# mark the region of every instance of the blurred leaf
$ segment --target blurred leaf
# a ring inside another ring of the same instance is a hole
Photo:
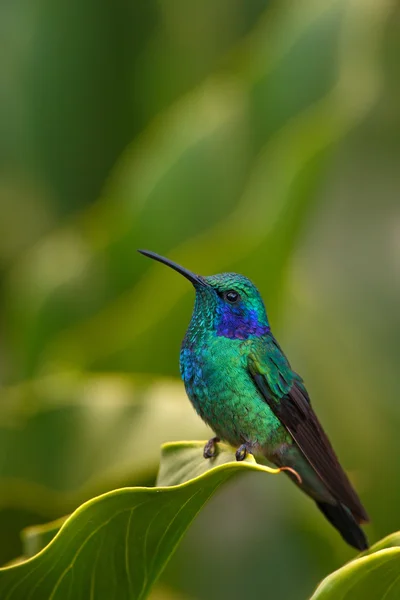
[[[164,446],[161,459],[160,478],[161,485],[176,479],[176,469],[182,482],[171,487],[141,488],[128,488],[117,490],[91,500],[80,507],[64,523],[53,541],[37,555],[24,563],[11,567],[0,569],[0,596],[6,600],[15,600],[28,597],[32,600],[46,598],[59,599],[73,596],[78,599],[97,598],[144,599],[188,527],[199,511],[221,485],[240,473],[255,471],[266,473],[278,473],[279,469],[272,469],[257,464],[250,454],[242,463],[235,460],[234,450],[220,443],[218,457],[210,461],[203,458],[204,442],[182,442]],[[197,477],[188,480],[192,463]],[[50,525],[50,531],[54,531],[54,526]],[[44,530],[39,536],[45,535]]]
[[[297,238],[311,211],[314,195],[330,152],[347,131],[361,120],[381,91],[376,62],[389,0],[376,4],[333,0],[317,9],[315,2],[304,1],[292,10],[277,11],[259,24],[230,57],[229,63],[160,115],[123,155],[99,202],[43,241],[15,265],[5,286],[7,338],[18,378],[69,366],[109,370],[135,370],[162,373],[176,373],[176,361],[168,349],[179,341],[184,331],[175,325],[182,322],[180,301],[187,287],[182,283],[168,283],[171,279],[148,265],[149,275],[137,285],[138,276],[147,269],[143,261],[131,258],[139,244],[164,253],[179,245],[173,256],[199,272],[240,269],[262,282],[268,272],[269,305],[278,303],[287,262]],[[287,101],[287,85],[307,62],[307,87],[301,77],[296,85],[304,92]],[[161,304],[155,290],[164,285],[167,291]],[[159,340],[159,352],[154,353],[154,336]],[[356,88],[353,83],[355,77],[360,79]]]
[[[375,551],[371,548],[372,553],[352,561],[326,578],[318,587],[311,600],[397,600],[400,595],[400,547],[394,547]],[[393,534],[397,545],[399,533]]]
[[[200,92],[182,100],[133,145],[107,188],[107,200],[102,200],[74,221],[53,232],[19,260],[10,273],[5,289],[6,313],[5,329],[10,347],[15,349],[14,358],[19,376],[33,376],[47,361],[81,365],[86,362],[86,344],[70,353],[71,343],[62,348],[56,338],[56,347],[43,354],[49,343],[71,327],[92,326],[90,317],[111,304],[118,309],[121,300],[115,300],[137,282],[138,274],[145,271],[145,264],[134,258],[139,238],[161,250],[173,244],[178,235],[186,239],[204,229],[230,211],[244,185],[248,166],[245,100],[239,87],[230,80],[226,82],[215,81],[206,83]],[[89,350],[93,353],[101,335],[101,345],[109,345],[112,352],[114,345],[112,338],[119,334],[121,321],[127,319],[123,311],[118,318],[114,311],[105,329],[92,328]],[[135,370],[153,371],[152,361],[147,360],[147,368]],[[140,302],[140,290],[135,290],[135,296]],[[127,330],[131,331],[130,318],[126,323]],[[135,324],[141,326],[142,316]]]
[[[149,596],[149,600],[193,600],[193,598],[188,596],[166,586],[161,584],[157,584],[151,591]]]
[[[150,384],[146,378],[112,375],[93,376],[70,374],[62,376],[51,377],[14,387],[3,393],[0,419],[0,506],[18,506],[36,510],[48,516],[57,516],[71,510],[94,494],[106,491],[124,483],[133,484],[149,480],[156,472],[160,443],[186,436],[206,435],[206,429],[188,402],[182,384],[171,380]]]

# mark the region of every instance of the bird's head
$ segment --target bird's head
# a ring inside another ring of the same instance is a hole
[[[209,276],[200,276],[161,256],[152,252],[144,250],[138,250],[143,254],[168,266],[180,273],[192,283],[196,292],[196,300],[193,318],[197,327],[213,330],[217,336],[222,336],[233,339],[246,339],[252,336],[258,336],[266,334],[270,329],[264,304],[258,289],[247,277],[234,273],[225,273]]]

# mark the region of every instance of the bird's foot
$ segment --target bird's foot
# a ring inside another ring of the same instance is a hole
[[[204,448],[203,454],[204,458],[208,459],[213,458],[216,456],[217,450],[216,445],[220,440],[220,438],[216,437],[210,439],[207,443]]]
[[[252,454],[252,448],[251,444],[247,443],[243,443],[237,450],[235,455],[237,461],[243,461],[249,453]]]

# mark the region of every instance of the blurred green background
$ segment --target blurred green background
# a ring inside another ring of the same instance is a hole
[[[68,512],[93,495],[124,485],[151,484],[156,474],[160,442],[210,436],[185,397],[178,370],[179,347],[191,313],[194,292],[183,278],[135,253],[139,246],[162,253],[205,275],[230,269],[247,274],[261,288],[275,333],[296,370],[303,374],[317,412],[373,519],[367,531],[372,542],[400,527],[400,415],[399,392],[400,326],[400,5],[392,0],[216,0],[70,1],[6,0],[0,4],[1,55],[0,90],[0,561],[4,563],[21,553],[19,532],[25,525],[47,521]],[[195,522],[154,591],[153,600],[235,600],[254,596],[288,600],[306,599],[320,579],[354,555],[313,506],[286,478],[247,476],[214,499]]]

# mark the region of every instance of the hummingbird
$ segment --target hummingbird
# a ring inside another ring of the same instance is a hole
[[[344,471],[312,407],[303,380],[293,369],[272,333],[263,300],[256,286],[245,276],[230,272],[207,276],[200,276],[166,258],[148,250],[139,250],[140,253],[172,268],[191,282],[195,290],[195,303],[191,320],[182,343],[180,355],[180,370],[187,394],[196,411],[215,434],[204,447],[204,459],[211,459],[216,455],[218,442],[225,441],[236,449],[236,461],[242,461],[249,453],[264,457],[278,467],[287,470],[287,475],[311,498],[330,523],[336,528],[347,543],[361,551],[368,548],[368,541],[360,525],[368,522],[368,515]]]

